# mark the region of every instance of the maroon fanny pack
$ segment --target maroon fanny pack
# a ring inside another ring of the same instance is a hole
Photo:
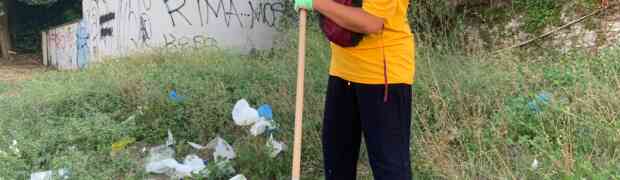
[[[364,34],[351,31],[340,26],[330,19],[321,14],[320,13],[319,18],[320,26],[327,39],[332,42],[342,47],[352,47],[357,46],[364,36]],[[333,0],[336,2],[347,6],[358,7],[362,7],[362,0]]]

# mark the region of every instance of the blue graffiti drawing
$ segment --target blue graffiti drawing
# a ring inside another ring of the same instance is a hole
[[[88,25],[86,21],[82,20],[80,23],[76,34],[77,38],[77,64],[79,69],[81,69],[85,68],[88,63],[89,53],[88,43],[89,37]]]

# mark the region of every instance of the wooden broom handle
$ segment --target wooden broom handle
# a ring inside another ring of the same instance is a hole
[[[306,27],[307,11],[303,9],[300,9],[299,26],[298,56],[297,81],[295,115],[294,144],[293,155],[292,180],[300,180],[301,170],[301,163],[302,141],[303,110],[304,92],[304,83],[305,61],[305,53],[306,31]]]

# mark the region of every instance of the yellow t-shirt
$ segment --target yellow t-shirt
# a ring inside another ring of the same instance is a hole
[[[376,33],[365,35],[363,40],[355,47],[344,48],[332,43],[331,45],[332,53],[330,71],[330,75],[339,77],[352,82],[367,84],[384,84],[386,74],[389,84],[413,84],[415,69],[415,51],[414,38],[409,25],[407,17],[407,11],[410,0],[363,0],[363,10],[371,14],[385,19],[383,31]],[[384,73],[384,58],[385,56],[387,73]]]

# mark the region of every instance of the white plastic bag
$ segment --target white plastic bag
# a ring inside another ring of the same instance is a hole
[[[174,145],[175,143],[172,133],[168,128],[168,137],[166,141],[166,144],[164,145],[169,146]]]
[[[237,175],[231,178],[230,180],[247,180],[247,179],[244,175],[240,174],[238,175]]]
[[[187,143],[192,147],[197,150],[201,150],[206,149],[206,147],[196,143],[190,142]]]
[[[248,102],[244,99],[240,99],[235,105],[232,112],[232,116],[234,121],[236,125],[243,126],[247,126],[252,124],[258,120],[259,119],[259,115],[257,110],[251,107]]]
[[[235,152],[231,145],[229,144],[223,139],[218,136],[216,138],[209,142],[206,146],[206,148],[212,149],[214,150],[213,157],[214,155],[214,160],[222,159],[223,160],[230,160],[235,158],[236,156]]]
[[[68,179],[69,173],[69,171],[65,169],[61,169],[59,170],[54,172],[52,171],[48,171],[38,172],[31,174],[30,180],[51,180],[55,177],[60,177],[60,179]],[[55,175],[57,176],[54,176]]]
[[[161,145],[150,149],[146,162],[145,169],[146,167],[146,172],[164,174],[162,173],[171,174],[173,167],[179,164],[174,158],[175,151],[170,147],[165,145]]]
[[[193,154],[189,155],[184,159],[183,164],[179,163],[175,158],[175,153],[174,149],[169,146],[174,145],[174,139],[170,130],[168,130],[168,137],[166,141],[166,144],[151,148],[147,157],[145,166],[146,172],[153,173],[161,174],[165,174],[174,178],[192,177],[192,174],[198,173],[206,167],[203,160],[198,156]],[[198,146],[203,147],[197,144],[191,143],[189,144],[193,146]]]
[[[174,177],[187,177],[192,175],[198,173],[206,167],[203,160],[196,155],[187,155],[182,164],[172,158],[161,159],[156,161],[149,161],[146,166],[146,172],[161,174],[165,174]]]
[[[250,132],[253,136],[257,136],[264,133],[267,130],[271,128],[272,128],[272,121],[268,121],[262,118],[261,118],[251,127]]]
[[[267,148],[268,146],[271,150],[270,157],[274,158],[280,153],[285,150],[286,150],[286,147],[284,143],[280,142],[275,140],[272,135],[271,135],[267,143]]]
[[[152,173],[163,174],[172,175],[176,171],[175,168],[180,165],[179,164],[175,159],[169,158],[170,159],[165,159],[157,161],[149,162],[146,165],[146,172]]]
[[[187,155],[183,162],[183,164],[179,164],[174,167],[175,171],[173,177],[191,177],[193,173],[194,174],[197,174],[206,167],[203,160],[196,155]]]

